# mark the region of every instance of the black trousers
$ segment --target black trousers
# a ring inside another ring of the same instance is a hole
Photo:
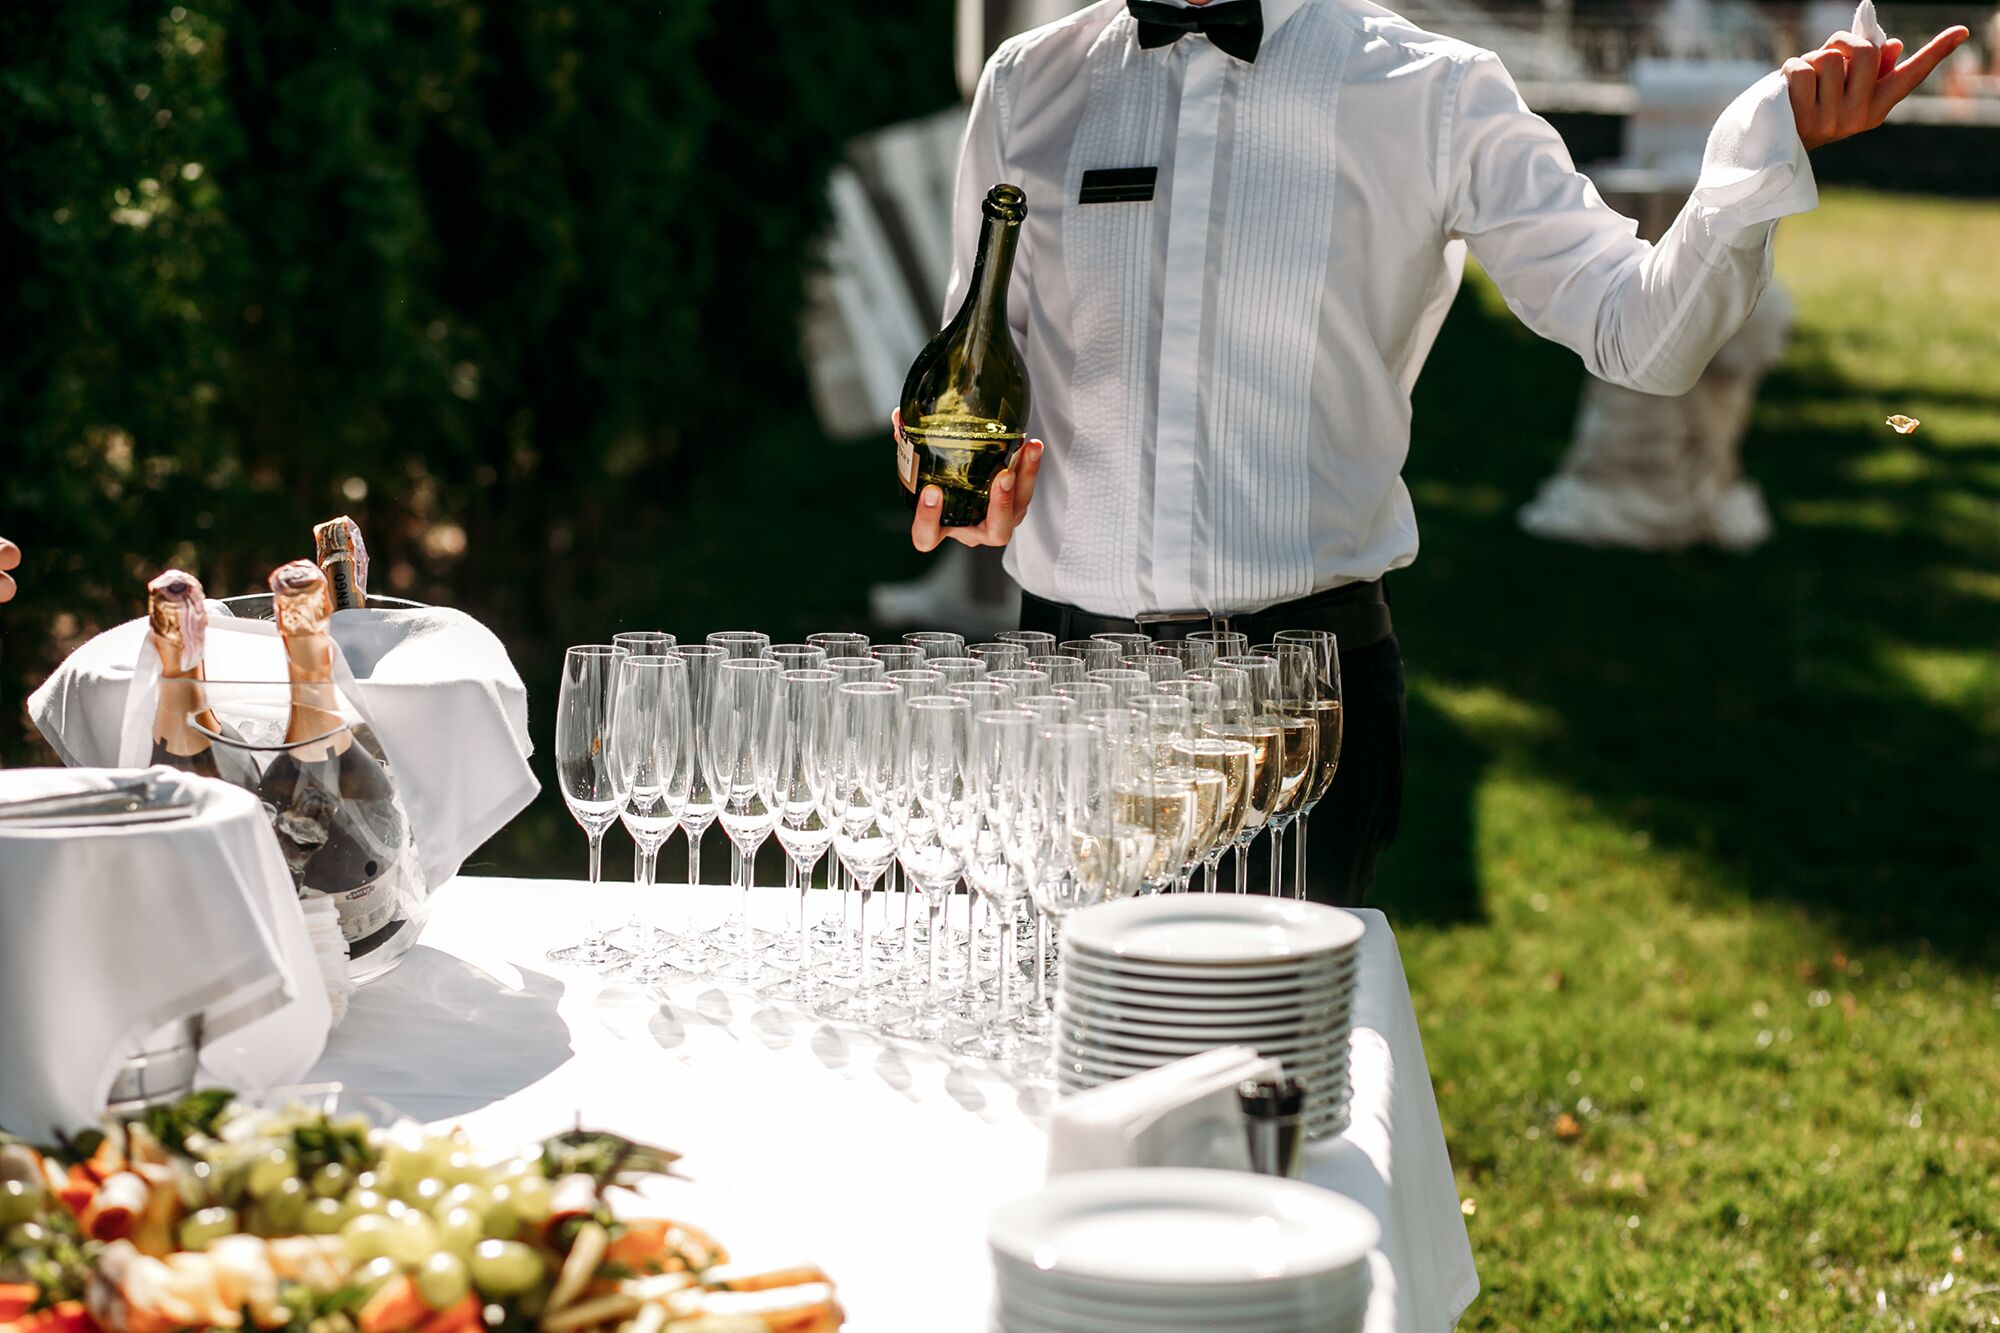
[[[1340,761],[1332,786],[1308,819],[1307,897],[1338,906],[1366,906],[1374,885],[1377,856],[1393,842],[1399,822],[1406,748],[1407,717],[1403,662],[1394,633],[1366,647],[1341,653],[1343,735]],[[1033,597],[1025,597],[1020,627],[1071,638],[1060,607]],[[1270,612],[1236,618],[1232,623],[1255,643],[1268,641],[1277,630],[1287,628],[1282,606]],[[1263,893],[1269,884],[1268,833],[1253,842],[1249,874],[1250,891]],[[1223,859],[1221,888],[1234,889],[1233,851]],[[1289,892],[1292,853],[1297,826],[1287,833],[1284,882]]]

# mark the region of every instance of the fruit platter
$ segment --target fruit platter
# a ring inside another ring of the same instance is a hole
[[[751,1271],[731,1265],[724,1244],[691,1222],[634,1214],[647,1178],[672,1174],[677,1154],[579,1127],[507,1156],[483,1151],[462,1135],[338,1106],[334,1098],[272,1103],[207,1090],[44,1146],[0,1136],[0,1333],[169,1333],[184,1329],[275,1330],[294,1333],[828,1333],[844,1320],[829,1277],[811,1264]]]

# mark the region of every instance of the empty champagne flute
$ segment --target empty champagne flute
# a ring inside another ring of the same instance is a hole
[[[1189,705],[1189,721],[1191,727],[1198,728],[1212,724],[1219,720],[1220,690],[1211,680],[1184,679],[1158,683],[1154,690],[1160,694],[1184,699]]]
[[[1026,894],[1040,853],[1038,841],[1045,828],[1037,824],[1038,810],[1031,798],[1035,740],[1039,725],[1032,714],[1020,708],[979,711],[972,725],[970,771],[978,822],[966,856],[966,881],[1000,923],[996,1003],[984,1023],[952,1044],[957,1053],[990,1060],[1013,1061],[1022,1055],[1022,1034],[1015,1020],[1013,990],[1018,970],[1014,954],[1013,915]]]
[[[1164,653],[1149,652],[1126,657],[1121,664],[1127,669],[1141,671],[1147,676],[1150,686],[1182,678],[1186,669],[1178,657]]]
[[[790,976],[761,989],[764,996],[810,1005],[825,984],[813,969],[813,932],[808,920],[807,903],[815,869],[834,840],[826,799],[830,779],[835,673],[824,669],[786,670],[778,679],[773,718],[770,804],[779,816],[773,833],[788,857],[798,895],[797,965]]]
[[[673,651],[677,646],[677,640],[673,634],[661,631],[626,631],[614,634],[612,639],[613,645],[625,649],[630,656],[661,656]]]
[[[835,672],[839,684],[850,683],[867,680],[881,680],[890,668],[885,660],[876,656],[868,656],[829,658],[823,663],[824,667]]]
[[[815,669],[824,666],[828,655],[819,646],[808,643],[773,645],[763,654],[777,663],[783,671]]]
[[[686,663],[677,656],[628,656],[620,665],[619,707],[612,733],[617,762],[626,774],[626,798],[619,814],[638,849],[636,880],[642,886],[654,885],[658,849],[671,834],[689,794],[691,759]],[[665,959],[665,947],[677,939],[675,934],[640,921],[636,907],[625,934],[638,940],[639,954],[624,975],[644,983],[658,983],[685,975]]]
[[[1099,681],[1087,680],[1081,683],[1052,686],[1051,693],[1073,699],[1080,709],[1085,712],[1112,707],[1114,703],[1114,692],[1110,684]]]
[[[742,658],[724,662],[708,704],[700,753],[703,767],[717,798],[719,821],[737,853],[737,882],[741,891],[725,946],[735,955],[718,975],[750,985],[764,979],[764,965],[758,957],[760,942],[749,918],[756,851],[771,833],[778,819],[770,798],[774,792],[772,722],[780,667],[768,658]]]
[[[1045,725],[1078,721],[1082,710],[1077,701],[1067,696],[1051,693],[1042,695],[1022,695],[1015,698],[1013,706],[1030,711]]]
[[[878,1018],[886,1005],[872,984],[871,949],[867,929],[868,908],[875,886],[895,855],[893,807],[901,799],[898,787],[897,718],[902,698],[901,690],[891,682],[844,683],[836,689],[833,725],[834,748],[829,780],[828,811],[835,828],[834,850],[859,889],[860,943],[857,987],[841,996],[823,994],[814,1011],[831,1018],[868,1022]]]
[[[885,670],[904,670],[921,668],[926,660],[923,648],[907,644],[875,645],[867,653],[882,663]]]
[[[600,883],[603,833],[617,819],[625,797],[624,785],[629,775],[621,768],[613,742],[622,662],[630,655],[614,645],[578,645],[565,651],[555,731],[556,770],[567,808],[585,832],[589,843],[589,884]],[[611,944],[598,904],[592,901],[587,937],[579,944],[550,950],[547,957],[559,962],[599,966],[624,960],[625,953]]]
[[[827,658],[868,656],[870,649],[870,640],[866,634],[851,632],[821,632],[807,635],[805,642],[820,648]]]
[[[1054,652],[1057,639],[1055,635],[1041,631],[1009,630],[994,634],[995,640],[1023,645],[1029,655],[1044,655]]]
[[[751,659],[763,657],[771,645],[769,636],[761,632],[751,631],[717,631],[706,636],[706,642],[711,646],[722,648],[731,660]]]
[[[1120,658],[1150,651],[1153,642],[1150,636],[1138,633],[1116,633],[1108,632],[1090,635],[1092,639],[1113,644],[1119,649]]]
[[[984,681],[946,685],[946,692],[953,696],[963,698],[970,702],[975,712],[1009,706],[1017,693],[1011,685],[997,681],[990,676]]]
[[[969,774],[972,704],[953,695],[909,698],[904,719],[905,766],[909,796],[907,815],[898,831],[898,856],[908,882],[924,895],[928,923],[926,983],[916,1008],[883,1026],[889,1036],[937,1042],[952,1032],[956,1019],[944,1000],[940,977],[940,951],[946,932],[941,918],[952,890],[965,868],[966,856],[976,832],[978,812]]]
[[[1031,668],[989,671],[987,682],[1007,685],[1016,696],[1046,693],[1054,682],[1047,672]]]
[[[1343,736],[1342,692],[1337,638],[1332,632],[1320,630],[1282,630],[1274,637],[1280,642],[1301,642],[1313,648],[1316,658],[1316,675],[1312,700],[1307,704],[1318,724],[1318,748],[1314,776],[1301,807],[1300,833],[1295,840],[1293,897],[1303,899],[1307,892],[1306,866],[1309,835],[1306,827],[1313,809],[1327,795],[1336,776]]]
[[[927,660],[942,657],[961,657],[965,655],[966,642],[963,636],[957,633],[936,631],[915,631],[902,636],[905,644],[919,648]]]
[[[996,640],[973,645],[967,649],[967,656],[977,658],[986,663],[989,672],[1016,669],[1025,666],[1028,650],[1020,644]]]
[[[977,682],[985,679],[988,669],[987,664],[982,660],[968,656],[932,656],[925,664],[928,669],[942,673],[946,685]]]
[[[1246,634],[1232,631],[1202,630],[1189,633],[1185,639],[1191,643],[1204,643],[1212,646],[1217,657],[1243,654],[1248,651],[1249,641]]]
[[[1164,640],[1154,643],[1153,652],[1175,658],[1180,664],[1183,674],[1189,670],[1211,666],[1218,655],[1215,643],[1186,639],[1182,640]]]
[[[1132,696],[1151,691],[1152,681],[1145,672],[1121,667],[1093,670],[1088,673],[1087,680],[1107,686],[1110,692],[1110,707],[1122,707]]]
[[[1115,643],[1093,638],[1062,641],[1057,645],[1058,654],[1073,656],[1082,660],[1086,670],[1106,669],[1116,667],[1125,654]]]
[[[710,700],[723,663],[729,660],[725,649],[705,644],[683,647],[677,652],[686,665],[693,752],[698,755]],[[679,823],[687,838],[688,885],[693,886],[701,882],[701,841],[717,814],[717,797],[703,766],[697,761],[691,766],[689,796],[683,806]]]
[[[1027,661],[1027,668],[1047,672],[1053,685],[1076,684],[1084,681],[1088,669],[1083,658],[1070,654],[1045,654],[1032,656]]]

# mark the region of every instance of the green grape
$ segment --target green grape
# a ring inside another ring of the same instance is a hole
[[[552,1209],[550,1184],[546,1178],[538,1173],[517,1177],[508,1184],[511,1211],[524,1223],[535,1224],[547,1219]]]
[[[543,1175],[539,1159],[521,1156],[517,1156],[499,1163],[490,1170],[489,1175],[495,1181],[512,1181],[525,1176],[532,1175],[539,1177]]]
[[[316,1197],[326,1199],[338,1199],[356,1184],[354,1173],[338,1162],[325,1164],[312,1175],[311,1190]]]
[[[437,1252],[428,1256],[418,1269],[416,1278],[422,1299],[434,1310],[444,1310],[456,1305],[469,1294],[471,1284],[467,1262],[457,1255],[447,1252]]]
[[[437,1174],[451,1183],[474,1183],[482,1179],[485,1174],[470,1152],[454,1145],[442,1158],[438,1165]]]
[[[390,1239],[397,1227],[388,1218],[370,1211],[354,1217],[341,1228],[344,1247],[350,1259],[357,1264],[362,1264],[387,1255],[390,1250]]]
[[[483,1294],[496,1299],[520,1295],[536,1288],[546,1277],[545,1267],[539,1255],[530,1247],[515,1241],[488,1239],[475,1247],[469,1266],[473,1280]]]
[[[483,1214],[492,1199],[487,1189],[478,1184],[463,1183],[449,1186],[432,1210],[434,1216],[441,1217],[456,1207],[467,1207]]]
[[[413,1268],[438,1249],[439,1238],[436,1226],[426,1214],[410,1211],[392,1220],[392,1228],[387,1235],[386,1253],[407,1268]]]
[[[392,1177],[378,1166],[377,1168],[362,1172],[355,1177],[352,1183],[354,1189],[369,1190],[387,1194],[393,1183]]]
[[[470,1257],[474,1247],[485,1237],[484,1223],[480,1213],[469,1207],[461,1206],[449,1209],[438,1219],[439,1243],[442,1248],[463,1258]]]
[[[406,1122],[380,1135],[378,1175],[384,1169],[401,1179],[414,1180],[431,1173],[431,1150],[429,1142],[418,1127]]]
[[[233,1210],[223,1207],[210,1207],[199,1210],[182,1221],[178,1230],[179,1245],[185,1250],[205,1250],[210,1243],[239,1231],[238,1217]]]
[[[392,1201],[382,1194],[372,1189],[357,1189],[346,1195],[345,1204],[351,1216],[385,1213]]]
[[[317,1198],[307,1204],[301,1222],[301,1229],[306,1235],[329,1235],[339,1233],[348,1219],[348,1213],[341,1200],[333,1198]]]
[[[290,1149],[274,1147],[260,1153],[251,1160],[246,1183],[249,1193],[254,1197],[261,1198],[277,1190],[285,1180],[296,1178],[297,1164],[296,1159]]]
[[[26,1222],[37,1216],[41,1209],[46,1191],[37,1180],[9,1179],[0,1182],[0,1228]]]
[[[504,1182],[492,1187],[489,1193],[489,1201],[482,1213],[487,1234],[498,1239],[512,1239],[518,1232],[519,1222],[514,1205],[512,1187]]]
[[[299,1232],[310,1196],[304,1181],[295,1175],[285,1177],[278,1187],[259,1200],[258,1208],[265,1213],[272,1227],[272,1235],[290,1235]]]
[[[401,1273],[401,1268],[394,1260],[382,1256],[371,1259],[356,1270],[350,1279],[350,1285],[357,1289],[364,1300],[384,1284]]]
[[[398,1194],[411,1206],[427,1213],[434,1211],[449,1187],[437,1176],[425,1176]]]

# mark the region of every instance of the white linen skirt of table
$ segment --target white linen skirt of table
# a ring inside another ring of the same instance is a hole
[[[650,1202],[714,1230],[743,1262],[815,1260],[834,1276],[854,1331],[884,1333],[983,1329],[992,1285],[983,1227],[993,1206],[1038,1187],[1043,1175],[1045,1093],[1019,1086],[997,1070],[890,1043],[709,982],[692,982],[657,993],[546,962],[544,950],[581,934],[593,896],[604,915],[620,920],[635,907],[664,925],[720,924],[732,901],[725,886],[592,887],[577,882],[459,877],[438,893],[424,937],[397,972],[360,992],[311,1078],[340,1080],[436,1125],[461,1125],[484,1143],[525,1141],[582,1121],[683,1151],[686,1180],[665,1182]],[[1342,1138],[1310,1148],[1306,1178],[1358,1200],[1382,1222],[1366,1333],[1425,1333],[1450,1327],[1479,1290],[1399,952],[1382,914],[1366,911],[1353,1055],[1353,1122]],[[763,925],[781,928],[796,898],[777,889],[755,895]]]

